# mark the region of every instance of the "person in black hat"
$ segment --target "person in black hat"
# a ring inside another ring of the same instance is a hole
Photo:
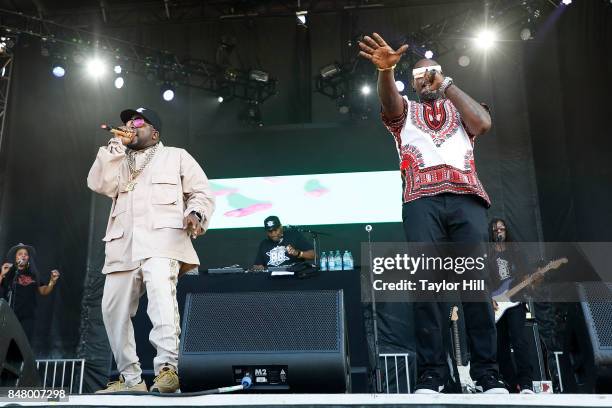
[[[105,236],[105,262],[102,272],[106,275],[102,304],[103,319],[120,377],[98,392],[148,391],[142,378],[131,319],[137,312],[139,297],[146,291],[148,299],[147,312],[152,323],[149,339],[158,352],[153,362],[156,376],[150,392],[173,393],[179,389],[178,360],[180,325],[176,295],[176,287],[179,274],[198,267],[199,260],[191,241],[204,233],[209,225],[215,206],[215,199],[204,171],[192,156],[183,149],[164,146],[160,139],[162,121],[156,112],[147,108],[125,109],[120,115],[125,133],[110,140],[108,145],[100,148],[88,176],[88,187],[98,193],[110,197],[113,201]]]
[[[53,290],[59,278],[60,274],[58,270],[52,270],[50,279],[48,284],[45,284],[40,277],[35,262],[36,251],[32,246],[20,243],[9,250],[6,257],[6,261],[2,266],[0,270],[0,294],[10,305],[21,324],[28,339],[31,341],[33,335],[36,311],[37,298],[37,294],[45,296],[49,295]]]
[[[285,230],[277,216],[269,216],[264,221],[264,226],[267,238],[261,242],[252,269],[255,270],[264,270],[268,267],[275,267],[284,265],[288,265],[303,261],[313,260],[315,256],[312,243],[306,239],[297,231],[290,229]]]

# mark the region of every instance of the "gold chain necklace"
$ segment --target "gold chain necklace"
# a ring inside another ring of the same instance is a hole
[[[129,180],[126,186],[126,191],[130,191],[134,190],[136,183],[135,179],[140,175],[150,162],[154,156],[158,148],[158,144],[153,145],[146,154],[143,165],[138,169],[136,166],[136,151],[130,149],[127,154],[127,159],[129,171]]]

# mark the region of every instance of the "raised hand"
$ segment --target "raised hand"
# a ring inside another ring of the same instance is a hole
[[[0,276],[3,277],[8,273],[10,269],[13,265],[14,264],[8,263],[4,263],[1,268],[0,272]]]
[[[55,269],[51,271],[51,281],[55,283],[58,280],[60,276],[60,272],[57,270]]]
[[[371,61],[377,68],[382,70],[391,68],[398,63],[401,57],[408,49],[408,45],[405,44],[396,50],[393,50],[378,33],[373,33],[372,37],[365,36],[363,40],[358,43],[361,49],[359,55]]]

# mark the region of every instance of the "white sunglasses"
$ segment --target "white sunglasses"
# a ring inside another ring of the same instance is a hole
[[[433,66],[429,66],[413,69],[412,74],[414,79],[416,79],[424,77],[426,72],[431,71],[437,71],[442,72],[441,66],[439,65],[435,65]]]

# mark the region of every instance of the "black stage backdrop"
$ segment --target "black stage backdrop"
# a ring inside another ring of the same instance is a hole
[[[269,18],[242,22],[230,21],[137,27],[116,31],[115,35],[146,45],[213,60],[215,47],[221,35],[228,32],[238,39],[236,63],[243,67],[264,67],[279,79],[279,93],[261,107],[265,126],[252,129],[236,120],[239,102],[217,104],[216,96],[180,87],[172,104],[161,101],[158,85],[128,74],[124,90],[114,90],[110,80],[97,84],[70,67],[64,79],[51,77],[49,60],[40,56],[39,41],[22,38],[17,47],[6,134],[2,151],[2,193],[0,249],[21,241],[37,246],[40,266],[44,274],[56,266],[63,274],[55,293],[39,302],[35,348],[38,355],[62,356],[85,355],[101,373],[107,369],[109,354],[99,309],[103,279],[100,272],[104,254],[101,242],[111,200],[93,196],[86,186],[86,176],[98,148],[109,138],[95,129],[103,122],[117,122],[120,109],[145,105],[158,110],[165,121],[162,139],[166,145],[184,147],[198,160],[210,178],[221,178],[397,169],[397,157],[392,139],[380,122],[374,102],[368,120],[349,120],[339,113],[334,102],[314,92],[310,77],[345,53],[350,33],[377,31],[393,42],[410,29],[462,9],[461,2],[443,7],[420,7],[309,16],[308,34],[299,31],[292,18]],[[501,43],[487,59],[473,55],[469,68],[457,65],[458,52],[452,52],[439,59],[445,70],[467,93],[491,106],[494,128],[476,142],[476,158],[479,174],[493,202],[489,215],[505,217],[518,240],[606,240],[612,225],[610,205],[610,143],[604,123],[611,116],[606,78],[610,71],[611,28],[610,9],[603,1],[582,1],[567,9],[548,33],[528,44],[518,40]],[[261,229],[213,230],[195,244],[204,268],[235,264],[250,265],[262,233]],[[321,241],[322,249],[350,248],[359,260],[361,242],[367,240],[362,224],[316,227],[333,235]],[[374,241],[402,241],[402,231],[400,223],[374,225]],[[409,341],[388,330],[383,333],[383,345],[391,349],[410,349]],[[308,51],[293,51],[296,44],[304,45]],[[388,329],[398,324],[387,318]],[[407,333],[411,323],[403,322]]]

